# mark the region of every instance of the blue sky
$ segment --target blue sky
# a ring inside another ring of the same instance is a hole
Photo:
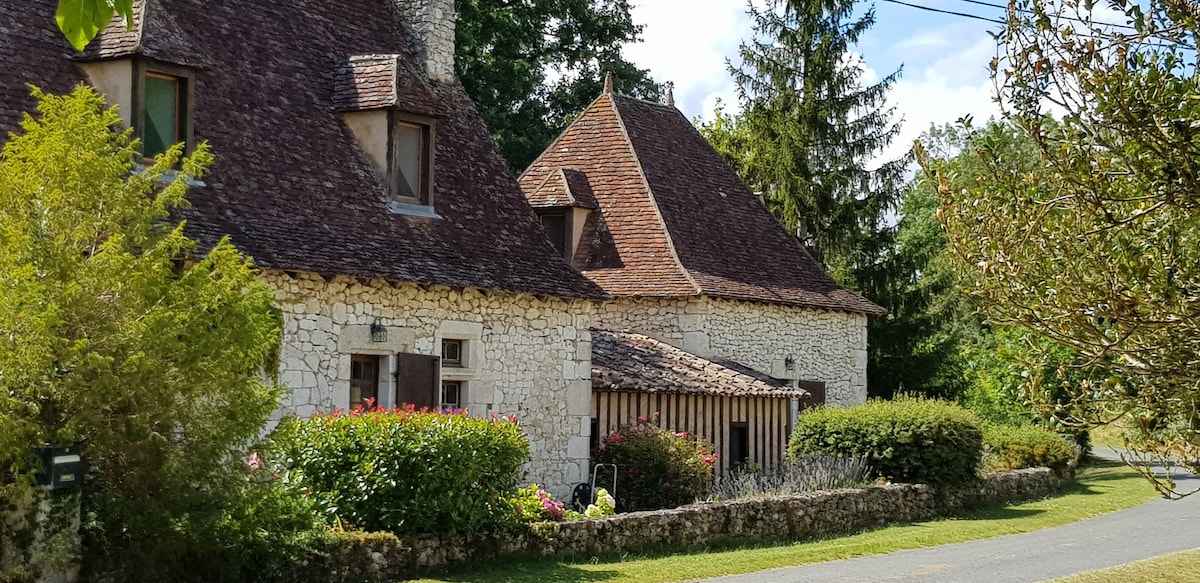
[[[889,96],[904,121],[902,133],[889,154],[899,154],[931,124],[951,122],[966,114],[980,121],[999,113],[986,67],[996,51],[995,41],[987,34],[999,25],[960,17],[938,14],[881,1],[876,4],[876,23],[856,47],[866,67],[865,77],[869,82],[904,65],[903,75]],[[674,81],[676,104],[689,118],[710,118],[717,97],[729,104],[736,101],[733,84],[725,66],[725,58],[735,58],[740,42],[751,34],[745,0],[637,0],[633,12],[635,21],[645,25],[642,43],[625,47],[625,55],[641,67],[648,68],[658,81]],[[1002,19],[1004,11],[955,0],[905,0],[917,4]]]

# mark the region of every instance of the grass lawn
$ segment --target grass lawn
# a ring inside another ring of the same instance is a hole
[[[1190,583],[1197,580],[1200,569],[1200,548],[1171,554],[1110,568],[1086,572],[1055,580],[1051,583]]]
[[[1136,505],[1154,498],[1156,494],[1147,482],[1126,466],[1112,462],[1101,462],[1079,472],[1078,479],[1062,496],[1022,504],[988,506],[956,518],[893,526],[847,536],[796,543],[768,543],[732,545],[675,553],[660,551],[634,555],[489,561],[452,567],[434,578],[421,581],[533,583],[582,582],[586,581],[664,583],[756,571],[770,568],[806,564],[1032,531],[1065,524]]]

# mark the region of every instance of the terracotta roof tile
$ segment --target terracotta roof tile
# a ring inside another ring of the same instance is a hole
[[[578,207],[595,209],[598,205],[586,176],[583,172],[573,169],[561,168],[556,171],[548,173],[541,185],[533,189],[527,196],[532,206],[536,208],[557,207]]]
[[[785,231],[677,108],[619,96],[601,95],[519,179],[527,191],[554,168],[571,164],[585,172],[598,201],[601,216],[585,248],[589,257],[575,257],[576,266],[584,266],[586,275],[612,295],[704,295],[877,315],[885,313],[884,309],[835,283],[789,233]]]
[[[575,257],[574,264],[610,294],[668,297],[694,295],[700,291],[677,260],[638,165],[629,141],[625,135],[609,97],[602,96],[580,115],[570,127],[519,179],[527,193],[532,193],[560,168],[572,168],[585,175],[601,211],[592,213]]]
[[[592,386],[594,391],[704,394],[730,396],[758,396],[802,398],[809,394],[805,390],[787,386],[783,382],[759,373],[747,374],[748,369],[740,365],[729,365],[706,359],[646,336],[634,333],[592,330]]]
[[[205,183],[188,194],[192,206],[179,214],[188,220],[187,232],[209,246],[226,233],[262,267],[574,297],[604,297],[602,291],[559,259],[461,85],[430,82],[417,62],[411,41],[390,0],[294,0],[289,2],[153,0],[187,34],[194,49],[212,59],[212,65],[195,71],[195,137],[210,142],[217,160]],[[355,55],[398,55],[409,71],[420,71],[421,83],[397,82],[397,107],[427,99],[437,107],[434,208],[440,220],[388,213],[381,181],[335,107],[335,74]],[[70,58],[70,48],[54,26],[55,0],[0,3],[0,136],[16,129],[23,113],[34,108],[26,83],[54,92],[67,92],[84,78]]]

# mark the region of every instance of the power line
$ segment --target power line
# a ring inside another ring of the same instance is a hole
[[[1059,14],[1055,16],[1058,18],[1094,25],[1111,27],[1129,29],[1127,30],[1139,31],[1136,27],[1131,25],[1092,21],[1085,19]],[[1008,6],[980,0],[959,0],[957,1],[978,5],[1008,10]],[[1033,11],[1026,9],[1017,9],[1017,11],[1026,14],[1034,14]]]
[[[906,2],[899,0],[883,0],[883,1],[918,9],[939,13],[947,14],[961,17],[979,20],[1003,25],[1008,24],[1004,21],[972,14],[945,10]]]

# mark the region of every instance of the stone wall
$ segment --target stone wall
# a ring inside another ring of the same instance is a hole
[[[595,326],[606,329],[632,331],[649,335],[701,356],[727,358],[778,378],[825,382],[828,402],[845,405],[861,403],[866,399],[867,336],[865,315],[813,310],[789,306],[705,297],[687,299],[621,298],[602,303],[595,311]],[[791,369],[786,365],[789,357],[794,361]]]
[[[429,77],[435,81],[448,83],[454,80],[456,12],[454,0],[393,0],[410,29],[419,43]]]
[[[434,286],[428,287],[338,276],[328,281],[315,274],[266,271],[262,278],[274,288],[283,319],[280,380],[291,390],[276,418],[284,414],[308,415],[348,407],[352,354],[380,356],[380,405],[393,406],[395,353],[440,354],[442,339],[462,340],[464,351],[462,367],[442,367],[442,379],[463,382],[465,406],[473,415],[516,415],[530,442],[533,458],[526,479],[544,485],[558,497],[567,497],[571,486],[585,480],[590,426],[590,326],[592,307],[589,302]],[[375,322],[386,327],[387,341],[372,342],[370,327]]]
[[[671,510],[622,514],[602,519],[536,525],[529,534],[483,539],[424,539],[400,540],[386,533],[349,534],[336,540],[324,564],[313,564],[313,574],[325,580],[386,581],[457,561],[505,555],[594,555],[633,552],[662,547],[695,548],[725,541],[750,540],[794,541],[825,535],[842,534],[889,523],[918,521],[951,514],[981,504],[1040,498],[1058,491],[1068,480],[1044,467],[987,475],[975,486],[940,492],[929,486],[904,484],[817,492],[793,496],[695,504]]]

